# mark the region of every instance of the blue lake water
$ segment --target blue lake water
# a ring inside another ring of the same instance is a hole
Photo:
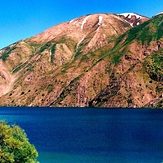
[[[18,125],[25,130],[30,142],[35,145],[36,148],[39,153],[39,159],[40,163],[161,163],[163,159],[163,110],[137,109],[114,109],[72,108],[64,108],[60,109],[54,108],[20,108],[0,107],[0,120],[6,120],[7,122],[14,123]]]

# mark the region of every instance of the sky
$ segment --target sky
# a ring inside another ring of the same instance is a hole
[[[115,13],[119,14],[121,13],[132,12],[149,17],[151,17],[158,13],[163,12],[163,1],[161,0],[119,0],[0,0],[0,49],[1,49],[9,45],[22,39],[25,39],[40,33],[49,28],[56,25],[73,19],[87,14],[104,13]]]

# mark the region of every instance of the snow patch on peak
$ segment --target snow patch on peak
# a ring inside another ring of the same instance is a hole
[[[163,12],[159,12],[161,13],[156,14],[156,16],[162,14],[163,14]]]
[[[74,20],[69,21],[69,23],[74,25],[79,21],[76,19],[72,19]]]
[[[71,19],[73,20],[69,21],[69,23],[71,23],[76,19]]]
[[[118,14],[123,16],[126,17],[131,18],[132,16],[136,16],[137,19],[141,18],[142,16],[139,15],[134,13],[121,13],[123,14]]]
[[[103,19],[103,18],[100,14],[99,19],[98,25],[100,26]]]
[[[73,23],[74,25],[79,21],[77,20],[74,22]]]
[[[86,17],[85,17],[82,23],[81,28],[82,30],[84,26],[84,25],[89,17],[90,17],[90,15]]]

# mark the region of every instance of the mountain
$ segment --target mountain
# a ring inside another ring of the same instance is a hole
[[[162,71],[163,67],[162,63],[163,45],[163,14],[161,13],[149,19],[150,18],[133,13],[127,13],[123,14],[92,14],[77,18],[70,21],[59,24],[37,35],[27,39],[19,41],[0,50],[0,86],[1,90],[0,95],[0,105],[6,106],[55,106],[60,107],[64,106],[79,107],[162,107],[163,99],[162,95],[163,91],[163,75]]]

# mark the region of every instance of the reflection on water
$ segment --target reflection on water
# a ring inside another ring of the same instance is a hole
[[[154,163],[161,162],[163,158],[163,110],[135,109],[99,109],[85,108],[87,109],[75,108],[60,109],[52,108],[0,108],[0,120],[4,119],[11,123],[15,123],[25,130],[31,143],[35,145],[39,153],[39,159],[41,163],[79,163],[77,162],[86,163],[102,163],[106,162],[119,163],[125,162],[126,163]]]

